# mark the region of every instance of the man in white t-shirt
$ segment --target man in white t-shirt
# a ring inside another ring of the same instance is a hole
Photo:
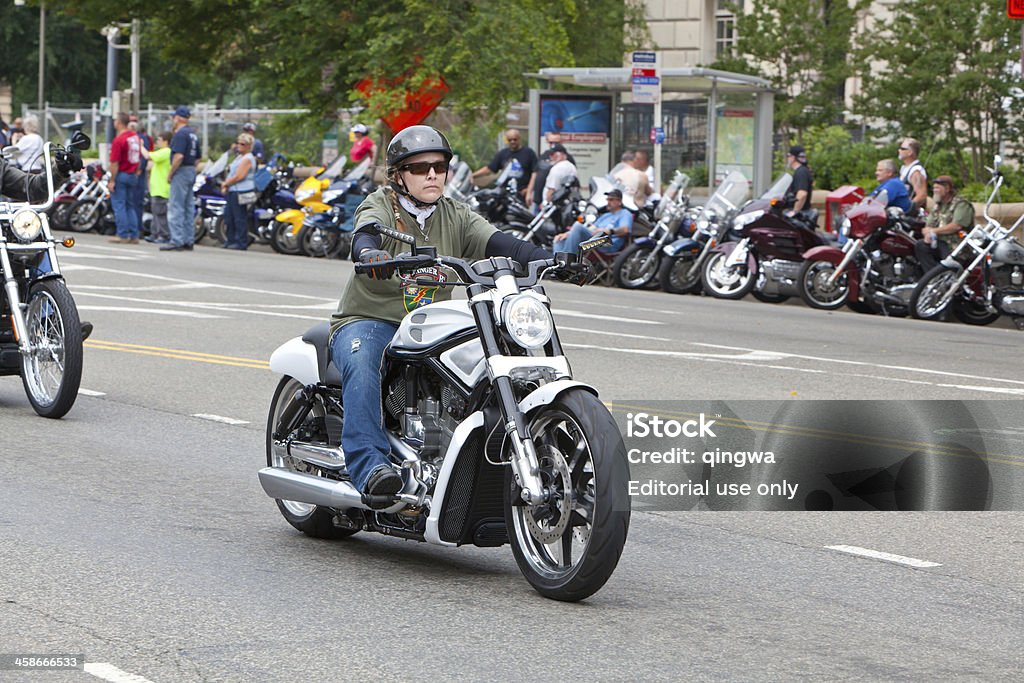
[[[615,171],[613,178],[621,184],[626,194],[632,197],[637,207],[643,206],[650,191],[650,187],[646,173],[637,167],[637,154],[630,151],[622,155],[622,164],[619,169]]]
[[[920,144],[915,138],[904,138],[899,145],[898,156],[902,164],[899,175],[901,181],[907,186],[913,207],[919,209],[925,207],[928,197],[927,171],[919,160]]]
[[[577,169],[567,158],[568,154],[566,148],[561,143],[557,143],[549,149],[551,161],[553,165],[547,176],[544,189],[544,203],[550,203],[553,195],[568,179],[577,177]]]

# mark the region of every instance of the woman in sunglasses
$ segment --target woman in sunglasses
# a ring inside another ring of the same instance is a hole
[[[345,411],[342,444],[353,485],[362,492],[379,497],[399,492],[403,481],[388,459],[390,448],[382,426],[381,401],[381,363],[385,349],[406,313],[426,304],[451,298],[452,289],[440,286],[455,275],[440,268],[423,268],[411,277],[436,282],[437,286],[403,286],[393,279],[395,254],[410,251],[410,246],[381,233],[378,226],[414,235],[418,244],[436,247],[438,254],[473,260],[505,255],[522,264],[552,256],[545,250],[502,233],[464,204],[443,196],[449,165],[453,153],[446,137],[432,127],[419,125],[401,130],[390,143],[386,155],[388,184],[369,195],[356,211],[352,252],[353,260],[373,266],[368,277],[354,276],[349,279],[331,323],[332,359],[341,373]]]

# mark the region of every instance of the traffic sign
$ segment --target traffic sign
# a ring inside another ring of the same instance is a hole
[[[1007,16],[1012,19],[1024,19],[1024,0],[1007,0]]]
[[[660,71],[659,64],[660,60],[658,52],[648,51],[636,51],[632,53],[631,75],[632,97],[634,103],[656,103],[660,101],[661,95]]]
[[[106,96],[100,98],[98,110],[98,115],[106,117],[111,116],[113,111],[112,100],[110,97],[104,97]]]

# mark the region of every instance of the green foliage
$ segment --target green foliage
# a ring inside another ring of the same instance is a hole
[[[836,1],[832,0],[754,0],[748,12],[734,6],[738,38],[734,55],[716,61],[712,67],[758,75],[769,80],[778,91],[775,116],[777,130],[788,136],[814,125],[828,125],[841,119],[844,106],[844,83],[853,72],[848,56],[858,15],[871,0]]]
[[[840,126],[813,126],[803,133],[800,141],[806,148],[810,166],[814,175],[814,184],[817,189],[832,190],[844,185],[858,185],[868,190],[875,186],[873,172],[878,161],[889,156],[895,159],[895,153],[866,142],[854,142],[850,133]],[[785,167],[785,156],[788,144],[779,151],[776,167],[782,171]]]
[[[1019,75],[1013,74],[1012,64],[1019,59],[1020,24],[1006,18],[1004,0],[905,0],[892,6],[893,18],[885,24],[877,26],[866,36],[858,56],[860,72],[864,79],[864,92],[856,103],[861,114],[890,121],[888,133],[937,140],[941,148],[968,151],[956,158],[957,168],[948,170],[954,178],[984,182],[987,178],[984,165],[990,162],[1000,140],[1016,138],[1019,133],[1015,118],[1024,94],[1018,87]]]
[[[709,183],[708,167],[702,164],[687,168],[679,168],[680,171],[688,175],[690,179],[689,188],[695,188],[708,187]]]

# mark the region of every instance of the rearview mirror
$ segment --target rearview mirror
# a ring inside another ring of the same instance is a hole
[[[69,146],[80,151],[89,149],[91,144],[91,138],[79,129],[72,134]]]

